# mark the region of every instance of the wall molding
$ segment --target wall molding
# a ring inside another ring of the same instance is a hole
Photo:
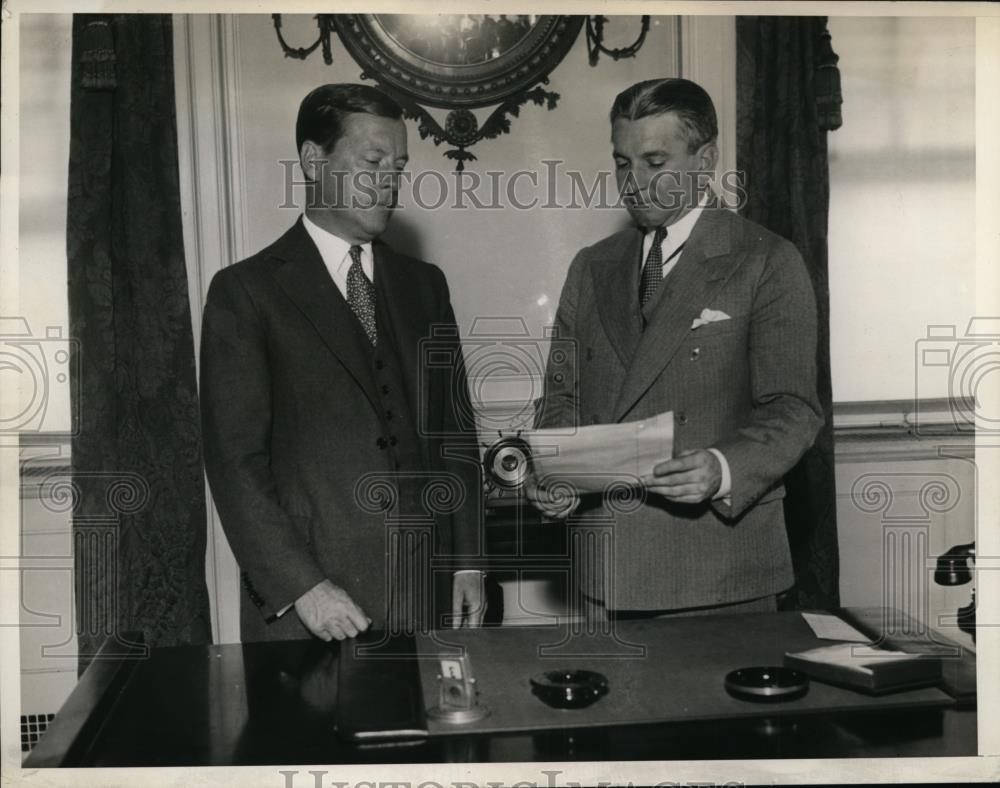
[[[238,122],[241,94],[239,75],[238,17],[231,15],[174,15],[174,55],[180,189],[193,330],[196,348],[200,346],[202,309],[211,279],[219,269],[245,256],[249,223],[240,185],[246,183],[242,131]],[[223,530],[206,479],[205,483],[209,534],[207,541],[206,572],[215,643],[239,642],[239,569]]]
[[[217,40],[219,69],[219,86],[224,108],[218,119],[223,130],[222,140],[226,167],[224,171],[227,184],[225,195],[229,203],[229,247],[230,257],[222,261],[222,265],[227,265],[250,256],[248,247],[249,229],[247,201],[244,196],[245,186],[248,182],[242,122],[242,84],[240,72],[239,14],[227,14],[212,17],[216,20],[215,31]]]
[[[56,475],[68,477],[72,470],[70,458],[72,435],[68,433],[46,432],[48,433],[26,433],[19,435],[19,496],[21,500],[40,500],[45,480],[49,477]]]
[[[22,460],[20,471],[20,500],[42,500],[47,480],[52,477],[69,478],[72,473],[72,467],[66,458],[47,457]]]
[[[946,445],[936,441],[917,442],[910,437],[904,437],[896,439],[883,438],[874,444],[869,441],[857,441],[849,440],[838,443],[835,438],[835,464],[911,462],[930,461],[945,461],[953,459],[975,460],[975,441],[970,438],[967,443],[959,444],[949,441]]]
[[[679,70],[679,76],[696,82],[709,92],[716,106],[719,129],[719,159],[716,172],[722,173],[736,170],[736,61],[737,48],[735,16],[698,16],[686,15],[679,17],[677,43]]]
[[[974,458],[976,435],[968,426],[954,416],[955,410],[947,398],[917,400],[886,400],[840,403],[834,403],[834,431],[836,463],[918,461]]]
[[[877,433],[889,430],[900,430],[932,435],[972,435],[972,429],[962,429],[963,421],[949,398],[928,398],[916,400],[912,399],[876,400],[833,403],[835,429],[845,434],[871,431]]]

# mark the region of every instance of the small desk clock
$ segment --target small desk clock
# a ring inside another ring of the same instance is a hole
[[[436,677],[438,682],[439,696],[438,704],[427,712],[428,716],[433,719],[456,724],[468,723],[484,718],[489,713],[487,708],[479,704],[476,680],[472,674],[469,657],[465,655],[459,657],[442,658],[439,662],[439,671]]]

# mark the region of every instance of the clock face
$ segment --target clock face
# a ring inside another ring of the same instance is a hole
[[[493,106],[542,82],[568,52],[587,17],[562,15],[337,14],[336,31],[347,50],[368,76],[373,76],[382,88],[427,105],[449,109]]]
[[[402,48],[416,56],[440,65],[455,66],[475,65],[497,59],[520,43],[537,23],[539,18],[534,15],[492,15],[474,14],[402,15],[384,14],[375,16],[386,32]]]
[[[462,680],[463,676],[461,662],[456,660],[441,660],[441,674],[443,678],[451,679]]]

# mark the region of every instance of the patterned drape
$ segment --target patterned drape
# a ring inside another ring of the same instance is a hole
[[[839,560],[837,543],[829,340],[829,299],[827,241],[829,189],[826,129],[839,126],[839,82],[826,30],[826,18],[737,17],[737,168],[745,173],[747,200],[740,213],[792,241],[801,252],[813,280],[819,312],[818,391],[827,417],[815,444],[786,478],[785,512],[796,577],[796,587],[782,602],[783,608],[832,607],[839,605]]]
[[[170,15],[75,15],[74,19],[67,243],[70,326],[79,373],[70,381],[80,420],[72,442],[77,627],[81,674],[107,636],[123,639],[125,631],[141,631],[148,645],[209,642],[211,635],[205,572],[206,512],[192,328],[184,260],[179,190]]]

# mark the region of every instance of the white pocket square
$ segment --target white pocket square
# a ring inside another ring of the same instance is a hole
[[[691,326],[691,330],[697,329],[700,326],[715,322],[727,320],[731,319],[729,315],[724,312],[706,308],[702,310],[700,316],[694,320]]]

